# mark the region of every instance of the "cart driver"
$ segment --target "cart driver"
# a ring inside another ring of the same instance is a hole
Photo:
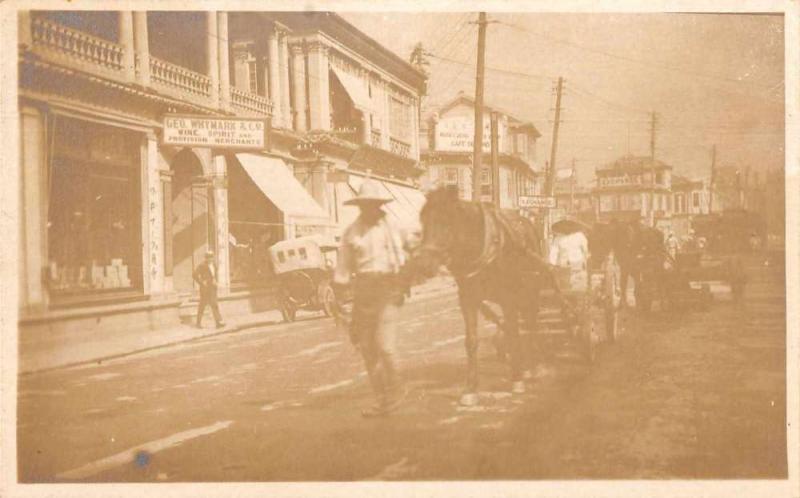
[[[399,310],[404,301],[405,284],[400,272],[406,260],[403,237],[400,230],[387,216],[382,206],[391,201],[375,181],[368,179],[363,182],[356,197],[344,203],[360,208],[360,215],[344,232],[339,250],[334,276],[334,284],[339,292],[344,285],[352,283],[353,305],[351,328],[351,338],[361,351],[372,388],[377,398],[377,403],[361,413],[366,417],[385,416],[400,405],[403,395],[397,376],[396,351],[396,329]]]
[[[569,270],[569,290],[574,291],[585,290],[588,283],[588,275],[587,264],[589,255],[588,242],[585,233],[590,228],[582,223],[572,219],[564,219],[552,225],[553,238],[549,252],[549,263],[554,266]]]

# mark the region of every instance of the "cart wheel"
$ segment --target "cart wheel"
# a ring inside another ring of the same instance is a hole
[[[621,283],[621,273],[613,252],[612,252],[605,263],[604,274],[604,289],[605,327],[606,339],[611,342],[615,342],[619,336],[619,310],[622,302]]]
[[[281,305],[280,310],[283,318],[285,322],[289,323],[295,320],[296,313],[296,309],[292,303],[288,299],[284,299]]]
[[[596,357],[596,342],[597,332],[594,320],[591,315],[591,310],[585,310],[584,316],[581,320],[581,329],[580,338],[586,359],[589,364],[593,363]]]
[[[321,302],[323,311],[326,317],[333,317],[336,313],[336,309],[337,305],[335,293],[333,289],[330,284],[325,284],[321,292]]]

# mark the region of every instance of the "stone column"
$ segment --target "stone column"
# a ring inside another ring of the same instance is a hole
[[[391,150],[390,139],[390,115],[391,111],[390,98],[391,100],[390,93],[391,94],[388,82],[384,81],[382,85],[382,98],[381,100],[383,111],[382,119],[383,127],[381,139],[381,147],[385,150]]]
[[[227,174],[227,167],[225,155],[215,155],[212,161],[212,189],[213,193],[214,213],[216,251],[218,271],[218,287],[222,294],[227,294],[230,290],[229,232]]]
[[[295,122],[295,130],[299,132],[303,132],[307,130],[307,112],[306,81],[305,56],[302,45],[297,44],[290,46],[293,74],[293,90],[293,105],[296,117]]]
[[[17,10],[18,30],[18,42],[20,46],[27,48],[32,45],[31,22],[30,11],[26,10]]]
[[[228,27],[228,16],[227,12],[218,12],[218,43],[219,65],[220,99],[220,104],[223,109],[229,109],[230,105],[230,77]]]
[[[309,100],[310,120],[309,128],[313,130],[330,130],[331,125],[330,112],[329,77],[328,54],[328,47],[319,42],[313,42],[309,45],[308,64]]]
[[[283,114],[279,73],[279,53],[278,34],[274,29],[268,32],[268,63],[269,67],[268,78],[269,97],[274,109],[273,118],[273,124],[280,126],[283,118]]]
[[[154,133],[148,133],[141,148],[142,154],[142,210],[143,284],[145,294],[160,295],[164,292],[164,201],[157,139]]]
[[[281,93],[281,106],[283,111],[284,127],[290,130],[293,126],[293,115],[290,100],[290,87],[289,64],[288,33],[285,31],[279,31],[279,61],[281,81],[280,83]]]
[[[147,14],[145,11],[133,11],[134,33],[135,65],[137,69],[136,76],[137,82],[145,87],[150,84],[150,66],[149,43],[148,37]]]
[[[132,81],[135,77],[135,68],[134,55],[135,57],[133,18],[131,11],[118,11],[118,20],[119,43],[122,47],[122,70],[125,78]]]
[[[43,283],[44,272],[47,265],[47,232],[46,207],[48,202],[46,185],[47,171],[44,114],[37,108],[25,106],[21,108],[20,117],[21,122],[20,153],[21,162],[20,173],[21,194],[19,207],[20,219],[19,272],[20,310],[24,313],[41,311],[46,308],[47,296]]]
[[[207,13],[207,50],[206,54],[207,58],[207,74],[210,80],[210,98],[213,106],[218,108],[219,104],[220,85],[219,74],[219,51],[217,14],[214,10]]]
[[[168,163],[165,170],[161,161],[162,167],[159,171],[161,186],[161,196],[163,203],[163,220],[161,237],[163,241],[162,247],[163,275],[163,291],[165,294],[173,292],[172,271],[172,184],[173,173],[169,168]]]

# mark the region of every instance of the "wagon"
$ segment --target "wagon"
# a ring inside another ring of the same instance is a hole
[[[333,271],[336,263],[336,252],[339,245],[334,238],[321,235],[311,235],[278,242],[269,248],[270,256],[278,282],[277,296],[279,308],[285,321],[289,322],[294,321],[297,310],[321,311],[327,316],[333,316],[336,310],[336,298],[332,284]]]

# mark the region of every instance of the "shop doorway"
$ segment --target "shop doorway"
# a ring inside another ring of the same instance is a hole
[[[193,269],[203,260],[205,251],[209,248],[209,234],[208,183],[204,177],[201,162],[190,149],[184,149],[173,159],[172,168],[174,172],[172,194],[172,231],[173,285],[175,290],[181,294],[191,293],[194,287],[192,275]]]

